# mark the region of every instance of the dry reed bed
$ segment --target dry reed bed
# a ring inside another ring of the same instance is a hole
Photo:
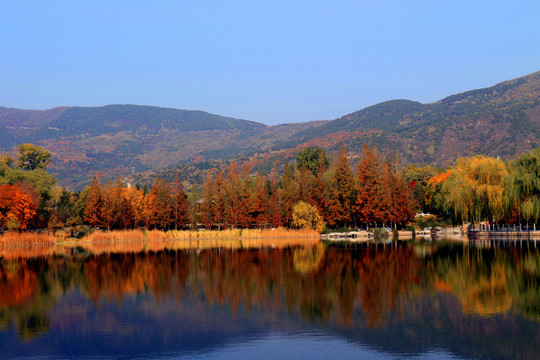
[[[85,237],[82,244],[86,250],[96,254],[106,253],[172,250],[193,250],[223,248],[232,249],[269,247],[282,248],[291,246],[312,245],[319,242],[320,234],[315,231],[279,229],[272,230],[248,229],[249,230],[234,229],[219,231],[171,231],[165,232],[157,230],[147,231],[134,230],[103,232],[95,232]]]
[[[146,241],[145,233],[140,230],[119,230],[117,231],[110,231],[106,232],[100,231],[95,231],[84,237],[83,240],[85,242],[89,242],[93,244],[125,243],[142,243]]]
[[[6,232],[0,236],[0,248],[13,247],[26,247],[47,246],[51,246],[56,245],[57,241],[61,240],[65,238],[65,236],[57,236],[50,234],[43,233],[23,232]]]
[[[173,250],[194,250],[220,248],[232,249],[269,247],[282,248],[291,246],[312,245],[318,243],[320,236],[318,232],[307,230],[291,230],[280,228],[278,229],[234,229],[219,231],[210,230],[196,231],[170,231],[166,232],[157,230],[146,231],[142,230],[105,231],[95,231],[80,240],[69,239],[63,234],[55,236],[43,233],[17,233],[7,232],[0,236],[0,257],[11,258],[45,256],[57,254],[65,254],[70,247],[83,246],[86,250],[96,254],[107,253]]]
[[[268,239],[272,238],[279,239],[302,238],[314,238],[318,239],[320,235],[317,231],[309,230],[290,230],[282,228],[276,229],[231,229],[219,231],[215,230],[189,231],[177,231],[173,230],[165,232],[158,230],[149,230],[151,231],[137,230],[109,231],[108,232],[96,231],[86,236],[83,241],[92,243],[139,242],[190,240],[196,239],[200,240],[223,239]]]
[[[46,256],[51,256],[57,254],[65,254],[65,249],[56,246],[57,242],[65,239],[65,236],[56,236],[51,234],[27,232],[6,232],[0,236],[0,258],[8,259],[27,258]]]

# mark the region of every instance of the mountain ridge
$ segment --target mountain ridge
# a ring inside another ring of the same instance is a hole
[[[438,101],[426,104],[406,99],[395,99],[372,105],[333,120],[283,124],[271,126],[253,121],[222,116],[198,110],[184,110],[143,105],[117,104],[95,107],[60,107],[44,110],[25,110],[0,107],[0,151],[14,151],[15,144],[31,142],[44,146],[52,152],[54,161],[51,170],[65,185],[78,186],[99,172],[108,177],[128,174],[133,168],[137,172],[164,169],[188,161],[216,161],[239,158],[245,161],[259,159],[253,162],[267,169],[270,163],[278,160],[286,162],[299,147],[323,145],[332,154],[342,146],[347,147],[353,161],[365,143],[378,146],[383,153],[398,152],[404,162],[448,166],[459,156],[482,154],[507,158],[538,146],[540,137],[540,71],[522,77],[505,81],[486,88],[472,90],[448,96]]]

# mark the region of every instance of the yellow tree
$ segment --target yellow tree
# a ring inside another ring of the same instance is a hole
[[[480,221],[484,220],[497,221],[503,217],[503,194],[505,177],[508,173],[505,164],[499,159],[478,155],[474,157],[464,158],[459,158],[456,166],[451,174],[442,184],[442,190],[446,210],[452,210],[456,218],[462,221]]]
[[[320,215],[315,207],[307,203],[300,201],[293,207],[292,214],[292,221],[291,225],[293,228],[304,229],[310,229],[319,231],[319,232],[323,230],[325,225]]]

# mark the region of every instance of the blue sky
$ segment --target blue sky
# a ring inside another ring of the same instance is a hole
[[[0,106],[41,109],[64,105],[96,106],[119,103],[144,104],[204,111],[271,124],[322,119],[332,119],[382,101],[398,98],[432,102],[454,93],[483,87],[540,70],[540,1],[382,1],[233,1],[194,0],[190,1],[18,1],[0,0],[0,102]]]

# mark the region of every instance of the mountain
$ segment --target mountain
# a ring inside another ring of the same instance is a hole
[[[451,164],[456,157],[478,154],[507,157],[529,150],[539,145],[540,133],[540,71],[530,75],[501,83],[489,88],[474,90],[450,96],[435,103],[423,104],[408,100],[394,100],[381,103],[349,114],[316,128],[309,128],[296,134],[290,139],[275,146],[274,149],[284,149],[309,144],[325,143],[331,147],[347,146],[353,152],[358,151],[365,142],[377,145],[384,151],[397,151],[408,161],[446,166]],[[339,138],[337,142],[328,144],[330,138]]]
[[[450,165],[459,156],[483,154],[508,158],[536,147],[540,144],[540,71],[532,74],[495,85],[450,96],[434,103],[425,104],[408,100],[393,100],[374,105],[331,121],[318,121],[270,126],[251,121],[231,118],[204,112],[135,105],[112,105],[100,107],[59,107],[47,110],[24,110],[0,107],[0,151],[14,151],[14,145],[30,142],[45,146],[53,155],[52,171],[65,186],[78,187],[89,182],[93,175],[100,173],[106,178],[126,175],[132,172],[143,173],[148,180],[152,175],[148,171],[167,170],[171,174],[179,164],[187,177],[196,172],[199,180],[201,173],[227,159],[238,159],[256,169],[268,170],[274,161],[280,163],[294,158],[295,150],[307,146],[323,146],[332,154],[342,146],[346,146],[353,160],[357,157],[364,143],[377,146],[384,153],[397,152],[403,161],[444,166]]]
[[[165,168],[192,158],[196,161],[208,158],[236,157],[253,153],[308,127],[315,127],[323,122],[315,122],[269,126],[255,122],[216,115],[205,112],[134,105],[110,105],[101,107],[60,107],[48,110],[24,110],[0,107],[0,151],[14,151],[13,146],[23,143],[35,143],[43,146],[53,153],[53,164],[50,170],[60,179],[62,184],[72,187],[85,183],[99,172],[106,178],[126,175],[133,171],[140,172]]]

